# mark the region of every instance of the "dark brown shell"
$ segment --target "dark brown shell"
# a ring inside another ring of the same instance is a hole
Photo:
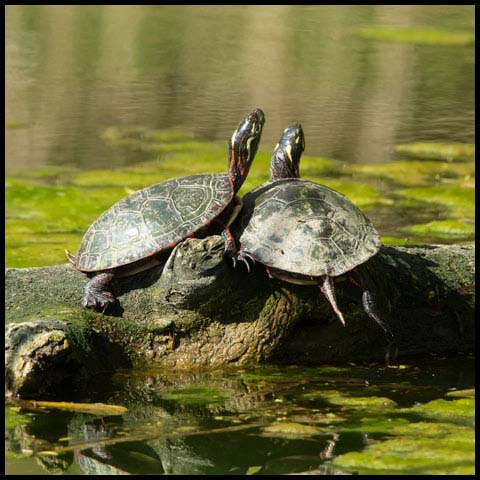
[[[368,218],[345,196],[323,185],[300,179],[286,179],[263,185],[249,193],[243,199],[244,204],[240,219],[237,220],[235,233],[242,249],[250,253],[258,261],[279,270],[314,277],[323,275],[338,276],[363,263],[378,252],[381,246],[380,237]]]
[[[232,201],[234,193],[227,174],[200,174],[170,180],[145,188],[119,201],[101,215],[89,228],[84,236],[76,257],[76,266],[80,271],[89,272],[106,270],[133,263],[146,258],[166,249],[170,249],[178,243],[207,225],[221,213]]]

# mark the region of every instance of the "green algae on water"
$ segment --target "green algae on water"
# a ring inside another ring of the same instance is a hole
[[[473,239],[475,232],[475,227],[473,223],[467,223],[459,220],[449,219],[447,220],[433,221],[426,224],[412,225],[403,229],[405,231],[419,237],[440,238],[445,240],[464,239]]]
[[[115,202],[126,195],[125,188],[90,189],[87,194],[83,188],[67,186],[53,186],[31,181],[7,178],[5,195],[7,207],[6,212],[6,265],[12,267],[44,266],[66,262],[64,248],[76,251],[83,234],[92,221]]]
[[[397,472],[401,474],[473,474],[475,462],[475,437],[471,422],[474,419],[474,398],[462,398],[457,400],[449,400],[439,399],[407,408],[398,409],[388,432],[389,438],[382,441],[369,442],[363,452],[349,452],[333,459],[333,465],[361,474],[391,474]],[[402,414],[426,417],[426,421],[399,421]],[[361,422],[368,425],[368,420]],[[369,431],[363,427],[364,432]]]
[[[453,185],[443,185],[441,186],[433,186],[421,188],[411,188],[398,190],[394,193],[404,197],[407,200],[420,200],[428,203],[445,205],[449,210],[450,217],[459,218],[474,218],[475,214],[475,193],[474,189]]]
[[[362,396],[355,396],[345,395],[336,390],[319,390],[309,392],[304,395],[304,398],[309,399],[319,399],[327,401],[330,404],[355,409],[382,410],[391,409],[396,407],[396,402],[388,398],[372,396],[368,397]]]
[[[400,144],[395,146],[393,150],[397,153],[403,154],[422,159],[445,160],[449,162],[460,161],[473,161],[475,157],[475,144],[464,144],[460,143],[454,144],[450,143],[428,142],[416,142],[418,143]]]
[[[215,387],[203,386],[190,386],[192,387],[178,388],[169,390],[161,394],[161,399],[174,401],[186,405],[206,405],[214,403],[223,403],[226,399],[225,394]]]
[[[418,245],[419,242],[415,240],[411,240],[408,238],[404,238],[388,236],[381,236],[381,240],[383,245],[395,246],[408,245]]]
[[[473,45],[475,40],[475,36],[473,32],[463,31],[458,32],[432,29],[423,29],[407,27],[368,26],[360,29],[359,33],[362,38],[384,42],[407,43],[422,45],[435,45],[442,46],[451,45],[466,46]]]
[[[329,187],[341,193],[347,197],[358,207],[364,211],[368,211],[369,209],[379,205],[390,205],[393,203],[391,199],[386,198],[375,188],[365,183],[361,183],[357,181],[345,181],[334,179],[330,179],[311,177],[308,179]]]
[[[393,438],[377,443],[370,443],[363,452],[350,452],[339,456],[333,459],[333,464],[337,467],[355,471],[360,474],[411,474],[473,474],[475,469],[475,460],[474,437],[472,430],[466,431],[451,424],[448,435],[444,429],[441,436],[430,438],[425,438],[425,430],[416,431],[411,425],[405,427],[407,432],[415,432],[404,435],[397,434]]]
[[[21,426],[29,424],[32,420],[31,416],[24,414],[20,413],[20,407],[5,407],[5,429],[10,430],[15,428]]]
[[[453,400],[439,399],[433,400],[425,404],[420,404],[412,407],[411,411],[426,417],[429,417],[437,420],[446,421],[464,420],[466,421],[473,420],[475,415],[475,398],[460,398]]]
[[[461,397],[474,398],[475,396],[475,389],[473,388],[474,389],[469,389],[459,390],[453,389],[445,394],[448,397]]]
[[[450,182],[455,181],[460,184],[474,177],[475,173],[475,167],[474,162],[461,163],[451,164],[446,162],[426,161],[417,161],[419,160],[405,161],[399,160],[381,164],[373,164],[351,165],[345,169],[350,172],[371,178],[379,178],[391,181],[396,184],[411,187],[424,186],[428,186],[434,183]]]
[[[150,151],[167,152],[181,150],[194,150],[195,148],[202,147],[202,143],[194,141],[193,136],[186,133],[171,129],[157,130],[144,127],[109,127],[102,133],[101,138],[108,144],[115,147],[141,151]]]
[[[10,121],[6,120],[5,123],[5,128],[6,130],[10,130],[23,129],[28,127],[28,125],[26,122],[16,121]]]

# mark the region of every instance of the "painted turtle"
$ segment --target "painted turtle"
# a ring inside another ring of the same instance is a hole
[[[68,259],[78,270],[94,276],[86,285],[82,302],[84,307],[104,310],[115,303],[115,298],[110,289],[111,282],[117,276],[127,276],[150,268],[163,262],[167,254],[180,242],[189,237],[204,237],[221,232],[225,242],[225,254],[235,262],[235,243],[228,227],[241,209],[241,201],[236,195],[245,180],[258,147],[265,119],[263,110],[257,109],[245,117],[236,129],[228,143],[229,167],[227,173],[199,174],[170,180],[142,189],[119,201],[94,221],[85,234],[75,257],[66,251]]]
[[[378,313],[374,299],[365,279],[355,268],[376,254],[381,247],[380,237],[370,221],[348,198],[329,187],[299,178],[299,161],[305,147],[304,134],[300,125],[295,124],[285,130],[273,153],[270,170],[270,181],[247,193],[243,199],[243,208],[231,230],[239,243],[238,258],[250,258],[266,265],[269,275],[294,284],[317,284],[330,303],[341,322],[345,325],[343,315],[336,302],[332,277],[345,276],[363,289],[362,301],[367,314],[388,332]],[[354,278],[354,272],[360,283]]]

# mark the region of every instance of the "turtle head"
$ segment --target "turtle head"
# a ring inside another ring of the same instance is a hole
[[[304,133],[300,124],[295,124],[286,128],[273,153],[270,168],[270,180],[274,181],[286,178],[300,178],[299,167],[300,159],[305,147]]]
[[[256,109],[245,117],[233,134],[229,142],[229,176],[234,188],[235,194],[239,190],[247,176],[249,170],[258,148],[265,119],[264,112],[260,109]]]

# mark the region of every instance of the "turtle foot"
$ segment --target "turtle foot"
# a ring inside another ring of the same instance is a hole
[[[249,261],[251,261],[253,265],[255,262],[255,260],[253,256],[248,252],[244,250],[240,250],[234,254],[232,259],[235,268],[237,261],[240,262],[240,261],[244,263],[248,272],[250,272],[250,266]]]
[[[114,305],[116,301],[114,295],[110,292],[97,289],[91,288],[87,291],[86,291],[82,299],[82,307],[88,308],[99,311],[105,312],[109,307]]]
[[[113,274],[109,273],[101,273],[92,278],[85,286],[84,293],[82,300],[82,306],[99,311],[105,312],[107,308],[115,304],[116,300],[114,296],[107,288],[113,280]]]

